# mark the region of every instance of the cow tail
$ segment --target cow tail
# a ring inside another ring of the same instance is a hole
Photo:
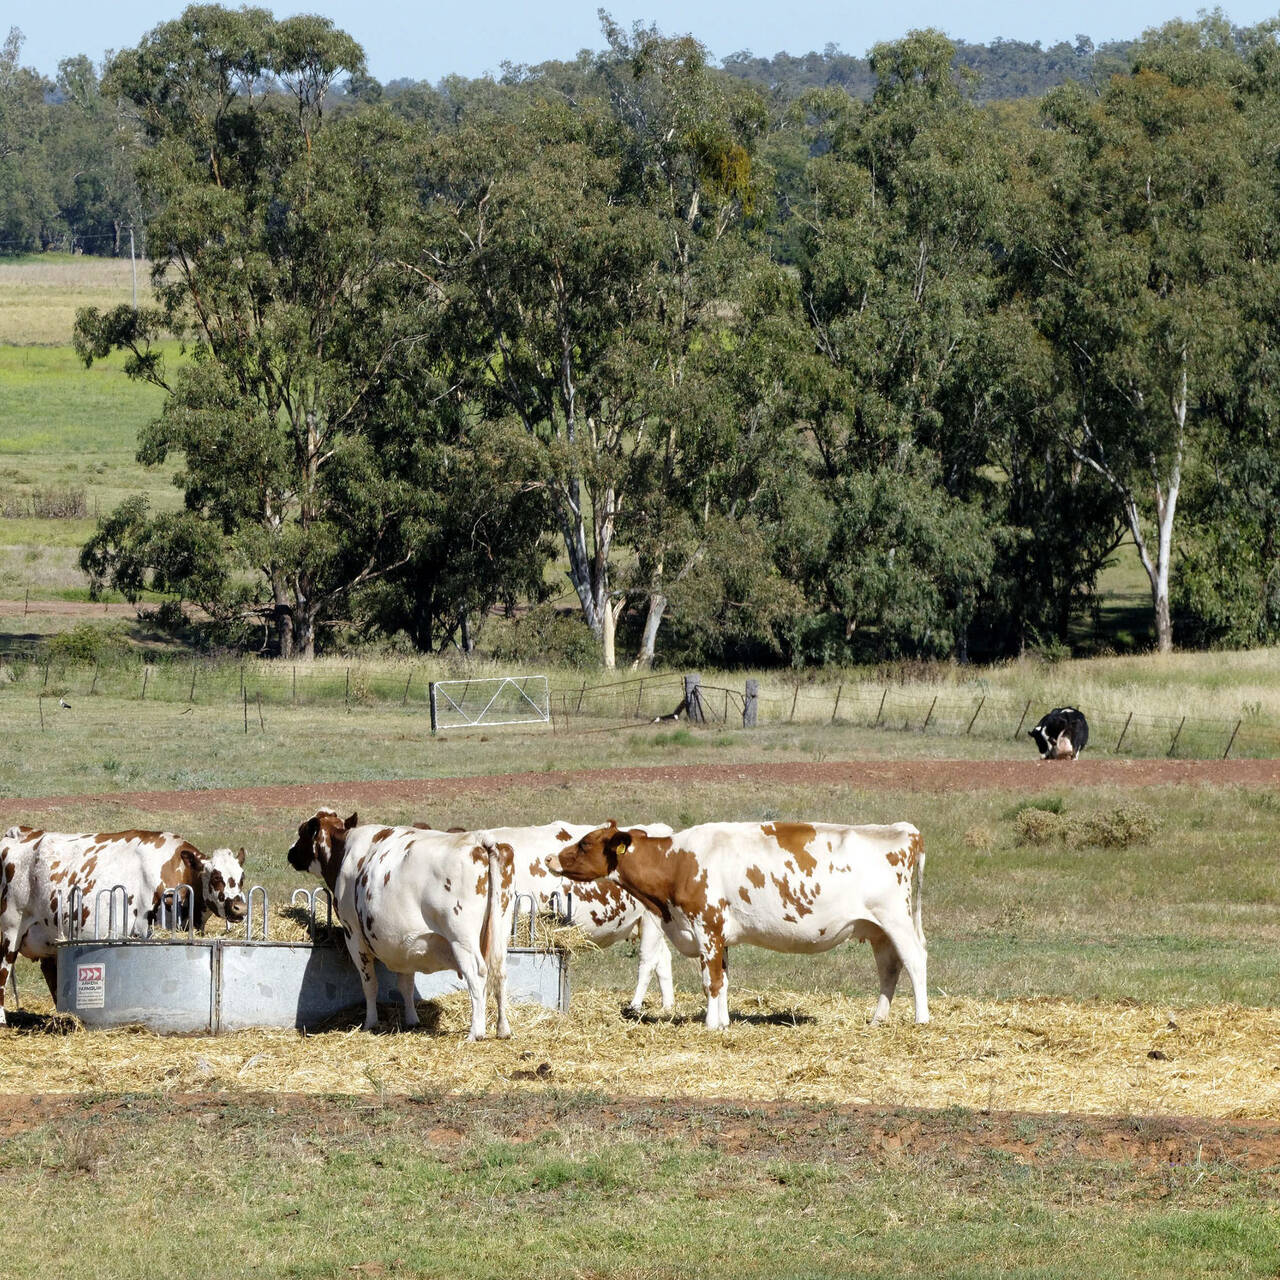
[[[484,833],[480,841],[487,853],[488,865],[488,884],[485,913],[481,931],[481,950],[486,968],[492,968],[497,954],[497,947],[501,940],[501,921],[502,917],[501,894],[502,851],[491,835]]]
[[[916,855],[913,871],[912,911],[914,931],[921,947],[927,949],[922,920],[922,905],[925,862],[925,851],[923,837],[917,833],[912,837]]]

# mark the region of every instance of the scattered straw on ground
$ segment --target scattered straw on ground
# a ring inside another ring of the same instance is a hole
[[[998,1002],[938,997],[931,1025],[916,1027],[903,1001],[885,1027],[868,1026],[869,1001],[814,993],[731,993],[732,1024],[726,1033],[707,1032],[699,1023],[702,1008],[693,996],[679,1000],[675,1020],[652,1017],[640,1022],[622,1018],[620,991],[577,992],[568,1016],[525,1005],[514,1009],[514,1039],[466,1044],[467,1000],[459,994],[423,1007],[425,1032],[372,1035],[348,1028],[309,1036],[290,1031],[259,1031],[200,1038],[163,1037],[139,1030],[58,1032],[70,1021],[34,1019],[0,1032],[0,1092],[271,1091],[367,1094],[562,1089],[650,1096],[726,1097],[931,1107],[1280,1119],[1280,1010],[1227,1006],[1193,1009],[1074,1003],[1044,999]]]

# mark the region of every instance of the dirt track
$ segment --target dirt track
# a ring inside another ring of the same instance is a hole
[[[1153,1174],[1152,1194],[1167,1195],[1163,1176],[1172,1168],[1193,1168],[1212,1175],[1216,1166],[1273,1171],[1280,1165],[1280,1125],[1264,1121],[1118,1117],[859,1106],[817,1106],[801,1103],[619,1096],[607,1103],[585,1098],[574,1100],[573,1121],[579,1144],[584,1128],[605,1142],[621,1129],[654,1142],[673,1137],[737,1156],[760,1159],[790,1158],[800,1151],[813,1160],[884,1162],[896,1158],[969,1160],[988,1152],[1012,1153],[1021,1165],[1048,1168],[1068,1162],[1079,1172],[1081,1161],[1119,1162],[1138,1189]],[[188,1118],[223,1128],[234,1122],[293,1134],[301,1126],[317,1125],[348,1138],[387,1130],[386,1114],[395,1113],[395,1129],[411,1131],[424,1146],[447,1150],[498,1130],[523,1143],[564,1128],[563,1105],[530,1094],[487,1094],[476,1097],[381,1098],[374,1109],[364,1100],[293,1094],[240,1095],[167,1093],[163,1097],[139,1094],[94,1099],[78,1095],[0,1095],[0,1141],[45,1125],[68,1133],[92,1121],[104,1135],[102,1146],[128,1141],[138,1125],[173,1126]]]
[[[521,789],[540,790],[601,784],[712,784],[837,785],[859,790],[942,793],[982,789],[1037,791],[1078,787],[1221,786],[1280,787],[1280,759],[1208,761],[1094,759],[1075,762],[997,761],[792,762],[788,763],[635,767],[606,770],[535,772],[387,781],[351,782],[196,791],[137,792],[16,798],[0,802],[0,814],[54,810],[67,805],[107,801],[125,808],[189,812],[225,805],[304,810],[326,803],[362,808],[384,804],[414,805],[424,808],[463,795]]]
[[[0,600],[0,616],[50,615],[84,617],[121,616],[136,616],[138,606],[124,602],[97,603],[86,601],[48,600]]]

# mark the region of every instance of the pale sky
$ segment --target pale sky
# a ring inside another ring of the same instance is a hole
[[[1084,0],[1066,7],[1000,0],[901,0],[897,3],[821,0],[683,0],[611,0],[474,0],[469,4],[431,0],[319,0],[279,4],[258,0],[280,17],[302,12],[326,15],[364,46],[371,74],[383,82],[402,77],[434,82],[451,73],[471,77],[500,72],[502,62],[534,64],[604,47],[596,11],[602,6],[627,30],[636,21],[655,22],[666,35],[691,34],[707,46],[716,61],[742,49],[766,57],[782,51],[797,55],[835,43],[845,52],[862,57],[874,43],[899,37],[912,28],[935,27],[958,39],[987,43],[998,37],[1050,45],[1083,32],[1097,43],[1135,36],[1174,17],[1194,18],[1201,4],[1168,0]],[[155,25],[178,16],[186,5],[176,0],[46,0],[36,5],[0,0],[0,38],[14,25],[25,35],[21,61],[52,77],[60,59],[82,52],[98,62],[106,50],[130,47]],[[1277,0],[1235,0],[1222,6],[1233,23],[1250,26],[1277,15]]]

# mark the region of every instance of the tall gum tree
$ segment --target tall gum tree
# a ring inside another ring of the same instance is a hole
[[[1103,479],[1118,503],[1149,583],[1157,648],[1164,653],[1174,645],[1169,596],[1178,506],[1186,466],[1194,455],[1209,404],[1234,376],[1230,354],[1243,268],[1252,255],[1247,212],[1256,196],[1254,170],[1247,161],[1246,118],[1238,80],[1243,70],[1224,22],[1213,16],[1196,25],[1174,24],[1149,36],[1130,75],[1114,77],[1097,98],[1073,86],[1056,92],[1046,101],[1038,199],[1027,212],[1018,253],[1031,292],[1036,324],[1052,348],[1068,410],[1059,423],[1059,436],[1077,462]]]
[[[630,598],[643,598],[653,616],[645,635],[655,635],[666,602],[662,583],[671,561],[651,554],[647,581],[619,582],[616,566],[619,532],[628,509],[660,497],[636,488],[655,473],[650,463],[654,449],[673,456],[678,424],[664,414],[677,400],[691,351],[708,340],[723,278],[706,264],[742,212],[751,175],[749,145],[765,117],[755,93],[724,88],[706,65],[705,51],[692,39],[667,40],[644,28],[627,38],[606,21],[611,47],[594,72],[597,92],[570,101],[535,80],[495,113],[478,115],[439,141],[439,154],[427,163],[431,210],[452,227],[451,250],[441,256],[434,246],[450,238],[428,228],[416,268],[442,283],[463,341],[457,353],[458,377],[493,417],[511,416],[541,448],[543,477],[583,617],[599,639],[604,666],[615,666],[617,619]]]
[[[404,270],[398,241],[409,207],[404,175],[392,162],[402,143],[401,128],[377,111],[325,125],[325,95],[336,76],[364,68],[360,46],[324,19],[303,16],[276,23],[265,10],[194,6],[112,61],[103,83],[131,110],[147,141],[139,162],[158,309],[81,312],[76,346],[87,363],[115,348],[129,351],[128,372],[169,392],[161,414],[141,435],[139,458],[155,465],[178,452],[187,511],[219,531],[228,574],[252,572],[261,583],[283,656],[312,657],[319,623],[351,592],[404,560],[391,555],[394,528],[412,497],[410,487],[379,471],[366,428],[384,410],[391,366],[416,339],[400,325],[404,298],[415,282]],[[156,343],[164,334],[181,337],[190,358],[174,366]]]

